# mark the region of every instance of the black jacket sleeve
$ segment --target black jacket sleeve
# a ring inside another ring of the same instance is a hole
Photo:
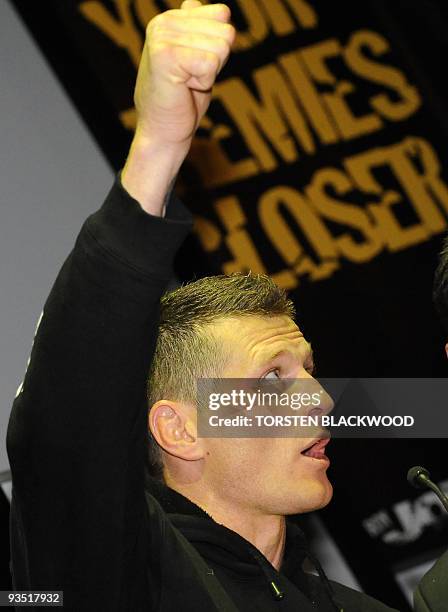
[[[146,416],[145,385],[157,334],[158,302],[171,276],[173,257],[191,226],[191,215],[172,194],[165,219],[149,215],[125,192],[118,177],[102,208],[87,219],[68,258],[65,262],[46,302],[22,388],[13,405],[8,428],[7,444],[13,479],[13,494],[11,510],[11,551],[14,586],[18,589],[64,589],[64,610],[127,610],[131,591],[142,586],[145,580],[145,544],[144,455],[146,451]]]

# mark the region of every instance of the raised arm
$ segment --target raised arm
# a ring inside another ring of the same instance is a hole
[[[135,137],[123,173],[123,185],[148,213],[158,214],[169,184],[178,171],[190,148],[193,137],[200,122],[210,103],[212,87],[218,74],[227,60],[236,32],[230,22],[230,11],[224,3],[204,6],[197,0],[188,0],[182,4],[182,10],[170,10],[157,16],[149,23],[135,90],[135,103],[138,115],[138,124]]]
[[[180,10],[168,11],[150,22],[136,89],[138,127],[127,162],[101,209],[86,220],[72,251],[61,270],[46,303],[23,384],[12,408],[7,440],[13,479],[11,526],[13,581],[17,589],[64,589],[64,610],[132,610],[135,591],[143,588],[146,573],[145,510],[143,479],[146,430],[145,383],[157,334],[158,301],[171,275],[172,259],[190,227],[190,215],[173,195],[167,197],[199,122],[210,101],[210,89],[228,53],[234,32],[228,24],[229,10],[223,5],[203,6],[197,1],[186,1]]]

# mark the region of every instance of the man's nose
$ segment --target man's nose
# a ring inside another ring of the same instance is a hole
[[[302,377],[307,379],[305,384],[313,398],[317,398],[312,408],[307,411],[308,415],[313,416],[321,416],[329,414],[333,410],[335,403],[333,399],[317,379],[316,379],[311,374],[307,373]]]
[[[310,416],[320,416],[329,414],[334,409],[335,403],[333,399],[317,379],[316,379],[308,372],[305,371],[300,374],[300,378],[296,379],[294,384],[290,391],[299,392],[303,395],[305,394],[311,398],[311,402],[302,402],[302,412]]]
[[[330,413],[334,408],[335,407],[335,403],[333,399],[323,387],[318,383],[321,393],[321,413],[322,415],[326,415]]]

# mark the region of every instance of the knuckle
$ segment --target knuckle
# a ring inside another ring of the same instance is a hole
[[[172,19],[169,14],[165,13],[161,13],[155,18],[156,20],[154,25],[154,29],[157,30],[163,30],[170,29],[172,26]]]
[[[195,46],[197,42],[198,37],[197,35],[193,33],[188,33],[190,34],[184,34],[183,37],[188,46],[193,49]]]
[[[206,65],[207,69],[211,72],[216,72],[218,69],[221,61],[218,55],[214,53],[210,52],[207,54]]]
[[[213,71],[216,65],[219,61],[217,57],[214,53],[207,51],[201,51],[196,54],[192,61],[194,65],[193,69],[198,72],[205,73]]]
[[[160,18],[158,24],[165,28],[173,28],[177,20],[177,18],[173,15],[173,11],[168,11],[164,12],[159,15]]]
[[[155,33],[161,29],[165,30],[168,29],[173,28],[177,19],[173,13],[176,13],[178,11],[173,10],[167,11],[157,14],[148,24],[146,29],[146,33],[150,32]]]
[[[220,55],[224,55],[228,53],[229,51],[229,44],[225,39],[221,38],[220,37],[217,41],[216,45],[217,51]]]
[[[147,28],[146,33],[146,37],[149,42],[153,41],[159,36],[161,29],[161,27],[159,23],[155,24],[153,24],[151,28]]]
[[[236,36],[236,30],[234,26],[230,24],[223,24],[225,25],[226,37],[230,45],[231,44],[232,44]]]
[[[162,16],[161,14],[158,14],[149,21],[146,27],[146,35],[149,36],[157,27],[160,22],[160,20]]]
[[[162,58],[170,56],[173,54],[173,50],[172,45],[165,41],[159,40],[153,42],[151,46],[151,57],[154,59]]]
[[[219,3],[215,5],[220,12],[220,14],[228,19],[230,19],[231,15],[231,11],[229,7],[225,4],[221,3]]]

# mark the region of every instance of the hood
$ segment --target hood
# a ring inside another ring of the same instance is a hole
[[[198,551],[204,559],[226,569],[229,573],[249,579],[267,581],[273,598],[277,600],[282,600],[285,596],[278,584],[278,572],[263,554],[248,541],[235,532],[215,522],[205,511],[182,495],[155,479],[148,477],[147,482],[148,492],[155,497],[169,517],[171,522]],[[302,567],[305,559],[309,560],[316,569],[329,603],[328,609],[332,611],[340,610],[339,605],[335,602],[331,585],[317,559],[310,553],[304,533],[293,521],[287,520],[285,552],[280,572],[299,588],[302,593],[309,597],[309,581]]]

